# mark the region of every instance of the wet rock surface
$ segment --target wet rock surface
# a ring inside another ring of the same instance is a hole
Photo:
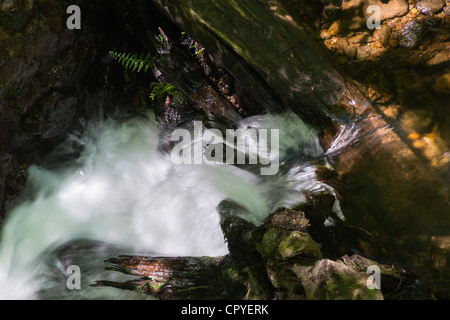
[[[445,175],[449,171],[448,145],[442,141],[449,141],[450,133],[445,124],[448,120],[448,114],[444,109],[448,96],[446,76],[447,68],[443,67],[450,60],[450,35],[449,31],[450,20],[446,19],[449,5],[446,1],[416,1],[402,2],[390,1],[379,8],[386,10],[390,7],[397,14],[381,16],[381,25],[371,31],[365,24],[360,23],[350,28],[348,22],[357,21],[362,17],[367,18],[362,12],[375,1],[351,1],[340,4],[342,11],[332,19],[322,19],[321,32],[328,31],[330,27],[338,21],[340,26],[340,34],[328,35],[323,42],[335,58],[349,74],[361,84],[363,92],[378,105],[383,114],[390,120],[400,122],[406,136],[411,138],[411,146],[437,169]],[[424,144],[415,141],[423,139],[428,135],[433,137],[431,144],[436,151],[425,150]],[[418,120],[423,114],[424,109],[428,109],[426,118],[430,121],[425,125]],[[349,46],[342,48],[338,44],[343,41],[348,41]],[[418,121],[411,120],[411,114],[417,114],[413,117]],[[405,82],[408,77],[411,81]],[[402,124],[409,123],[407,127]]]
[[[419,42],[422,36],[425,31],[426,27],[422,24],[418,22],[414,21],[408,21],[403,27],[400,32],[400,40],[399,42],[401,46],[408,48],[413,48],[418,45]]]
[[[420,0],[416,5],[416,7],[417,11],[426,14],[431,14],[439,12],[445,5],[445,1],[443,0]]]
[[[383,25],[379,28],[374,30],[373,35],[375,41],[379,42],[382,46],[386,46],[388,44],[390,35],[392,30],[391,29],[388,25]]]
[[[119,109],[125,112],[133,112],[146,106],[142,99],[142,89],[132,82],[138,77],[130,76],[127,80],[123,70],[111,65],[113,61],[108,55],[108,51],[119,43],[123,44],[130,40],[131,34],[129,26],[130,12],[122,9],[130,5],[127,1],[116,2],[115,6],[103,1],[76,1],[72,3],[83,7],[82,26],[80,30],[71,30],[66,27],[66,19],[70,16],[65,12],[68,5],[65,1],[47,0],[43,1],[0,1],[0,152],[7,163],[0,170],[0,218],[5,214],[6,204],[13,200],[25,179],[26,171],[12,170],[13,167],[25,168],[34,162],[46,166],[46,156],[52,149],[66,138],[67,134],[80,127],[83,119],[99,117]],[[114,23],[113,19],[118,19],[122,23]]]
[[[270,281],[274,287],[276,297],[284,299],[306,299],[310,300],[337,299],[358,299],[373,300],[384,299],[400,292],[414,281],[415,277],[413,274],[384,265],[357,254],[346,254],[333,258],[322,253],[322,249],[330,244],[321,241],[326,239],[325,233],[334,233],[331,229],[321,231],[317,233],[319,221],[307,219],[304,211],[281,208],[265,219],[264,224],[250,232],[252,241],[255,242],[266,266]],[[379,266],[384,283],[384,290],[370,290],[367,286],[367,270],[369,266]],[[323,206],[308,207],[303,204],[300,208],[306,208],[308,216],[315,217],[323,215]],[[333,234],[335,242],[346,241],[342,234]],[[310,200],[310,203],[319,203],[323,201],[320,196]],[[321,245],[311,238],[310,234],[314,234],[316,239],[320,239]]]

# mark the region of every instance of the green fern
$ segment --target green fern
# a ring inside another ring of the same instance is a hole
[[[113,51],[110,51],[109,54],[126,68],[135,71],[139,72],[143,69],[145,73],[152,66],[157,56],[153,57],[149,53],[145,56],[142,52],[140,55],[136,54],[131,55],[130,53],[121,53]]]
[[[184,96],[182,92],[176,90],[173,85],[165,81],[161,81],[163,82],[152,82],[150,86],[152,90],[152,91],[149,96],[151,100],[153,100],[158,97],[160,98],[168,95],[169,97],[173,97],[174,99],[174,106],[176,106],[181,100],[182,102]]]
[[[122,53],[111,51],[108,53],[116,60],[126,68],[131,70],[139,72],[143,69],[145,73],[152,66],[157,56],[151,57],[151,54],[149,52],[147,55],[141,54],[140,55],[127,53]],[[149,85],[152,90],[149,96],[151,100],[155,100],[155,98],[159,98],[167,96],[174,98],[174,106],[183,101],[184,96],[182,92],[176,90],[173,85],[165,81],[161,82],[153,82]]]

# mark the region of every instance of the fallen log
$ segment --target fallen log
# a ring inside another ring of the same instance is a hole
[[[166,257],[120,256],[106,260],[110,265],[105,269],[139,277],[125,282],[99,280],[90,286],[97,287],[112,287],[124,290],[131,290],[160,299],[319,299],[327,298],[340,299],[383,299],[388,295],[400,292],[416,278],[410,273],[393,267],[379,264],[384,285],[381,290],[368,290],[365,281],[368,277],[366,270],[369,266],[378,265],[376,262],[357,255],[346,255],[335,261],[324,258],[317,243],[306,233],[309,223],[302,212],[281,208],[267,218],[262,226],[257,227],[240,218],[233,216],[226,216],[226,212],[233,204],[223,201],[219,209],[223,219],[221,225],[227,238],[230,254],[219,257]]]
[[[96,287],[106,286],[135,291],[150,295],[154,295],[161,299],[215,299],[222,298],[226,291],[223,287],[223,282],[218,279],[221,269],[227,262],[227,257],[161,257],[125,256],[105,260],[112,265],[105,268],[107,270],[116,271],[131,275],[139,276],[140,278],[124,282],[116,282],[103,280],[97,281],[91,286]]]

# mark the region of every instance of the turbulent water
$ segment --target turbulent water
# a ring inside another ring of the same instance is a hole
[[[168,153],[161,152],[158,146],[162,136],[158,130],[152,113],[144,117],[136,117],[125,121],[109,119],[87,123],[82,133],[75,133],[53,153],[53,159],[73,158],[52,169],[33,166],[29,168],[26,190],[20,203],[11,209],[2,227],[0,245],[0,299],[40,299],[44,298],[71,299],[126,299],[143,298],[136,294],[115,289],[88,287],[97,280],[126,276],[105,272],[105,259],[121,254],[168,255],[172,256],[203,255],[213,256],[227,254],[227,247],[219,224],[220,219],[216,209],[221,200],[230,199],[246,209],[243,217],[257,224],[279,206],[290,206],[304,200],[304,193],[326,190],[333,194],[333,189],[315,180],[314,167],[310,161],[324,154],[318,142],[317,134],[293,114],[256,116],[242,121],[241,127],[280,129],[278,150],[272,150],[271,157],[278,157],[281,166],[277,175],[262,177],[254,167],[226,164],[177,165],[172,162]],[[80,266],[82,284],[81,290],[69,290],[66,285],[69,264]],[[336,200],[336,213],[341,214]]]

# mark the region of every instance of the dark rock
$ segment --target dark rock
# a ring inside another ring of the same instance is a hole
[[[266,96],[279,97],[276,104],[272,103],[273,99],[269,97],[260,103],[261,107],[273,113],[287,105],[313,126],[321,126],[325,123],[330,123],[328,119],[316,111],[326,108],[336,100],[345,100],[349,93],[353,100],[355,96],[354,89],[346,84],[341,87],[343,77],[330,69],[331,65],[330,57],[325,54],[325,49],[310,39],[310,35],[297,25],[279,16],[274,14],[267,2],[259,2],[245,1],[245,12],[226,2],[210,2],[204,1],[189,3],[190,10],[179,10],[187,5],[183,2],[168,2],[156,0],[152,2],[170,17],[176,17],[175,23],[200,42],[213,57],[221,59],[224,66],[231,75],[247,88],[258,89],[262,78],[271,89],[261,92],[260,97]],[[242,37],[243,33],[234,31],[237,25],[253,36]],[[211,12],[225,12],[231,20],[225,21],[222,16],[211,14]],[[219,35],[214,35],[206,29],[222,30]],[[250,69],[258,74],[258,78],[252,76],[246,72]],[[224,35],[226,39],[221,42],[216,40]],[[292,62],[301,68],[292,68]],[[330,96],[330,87],[336,88]],[[277,61],[276,65],[272,65],[271,61]],[[263,25],[256,21],[264,21]],[[236,60],[238,54],[240,58]]]
[[[105,54],[119,42],[129,38],[129,33],[121,23],[117,23],[121,18],[111,12],[112,8],[103,1],[78,1],[83,8],[83,26],[81,30],[70,30],[65,26],[66,12],[66,1],[49,0],[45,1],[0,1],[0,154],[12,157],[10,163],[19,163],[20,167],[39,162],[79,124],[75,119],[98,116],[100,110],[106,114],[119,106],[126,106],[127,110],[137,107],[139,100],[130,101],[143,92],[131,93],[133,80],[124,80],[123,70],[110,68],[110,61],[105,59]],[[9,202],[18,191],[19,183],[15,183],[17,174],[12,177],[9,165],[0,170],[0,217],[5,214],[5,202]],[[99,7],[111,19],[105,20],[97,17]],[[121,1],[127,6],[127,1]]]
[[[403,27],[400,32],[399,44],[404,47],[409,48],[414,48],[420,42],[421,38],[424,33],[426,29],[425,25],[417,21],[408,21]]]
[[[4,206],[6,201],[13,192],[14,194],[14,189],[16,188],[18,175],[18,166],[17,159],[10,154],[2,154],[0,157],[0,212],[4,211]]]
[[[331,3],[324,6],[323,13],[324,19],[328,20],[329,19],[334,19],[338,17],[341,11],[341,10],[340,6],[335,5]]]
[[[422,0],[417,3],[416,7],[417,11],[428,15],[439,12],[444,6],[445,4],[444,0]]]

